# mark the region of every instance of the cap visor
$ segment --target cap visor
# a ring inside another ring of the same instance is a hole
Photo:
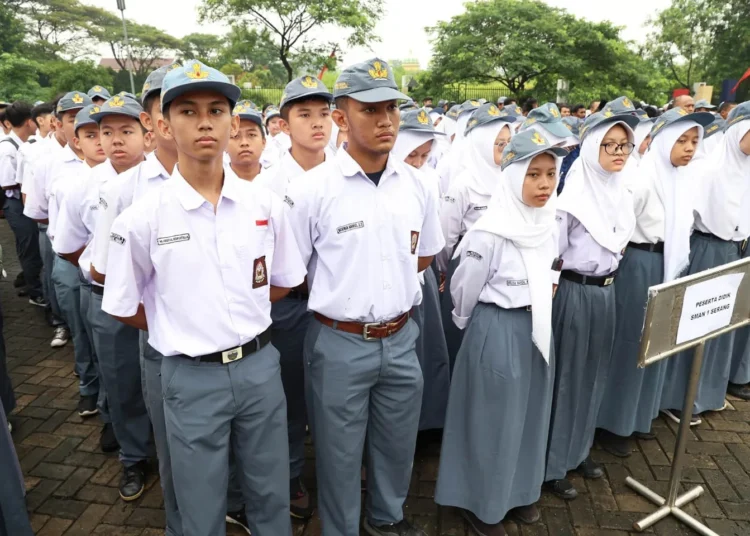
[[[430,129],[427,127],[422,128],[422,127],[405,126],[399,129],[401,131],[407,131],[416,133],[429,135],[437,137],[446,136],[445,133]]]
[[[238,116],[241,120],[247,120],[252,122],[262,128],[263,126],[262,121],[260,117],[248,115],[240,113]]]
[[[313,92],[302,95],[289,98],[286,100],[281,102],[279,108],[280,108],[298,101],[303,101],[308,99],[317,98],[322,98],[328,100],[329,102],[333,102],[333,96],[330,92],[324,91],[320,91],[318,92]]]
[[[537,124],[541,126],[551,134],[557,137],[561,138],[565,138],[569,136],[571,132],[565,125],[562,121],[556,121],[552,122],[538,122]]]
[[[363,103],[371,103],[384,102],[394,100],[408,100],[411,98],[395,89],[384,87],[380,87],[345,95],[341,95]]]
[[[107,116],[113,115],[117,115],[129,117],[140,121],[140,111],[137,116],[130,112],[120,111],[101,111],[94,114],[90,114],[90,118],[93,119],[96,123],[100,123],[103,118]]]
[[[207,81],[197,81],[179,85],[169,89],[162,94],[161,106],[163,111],[165,105],[170,103],[178,97],[184,94],[194,92],[216,92],[221,94],[227,98],[231,103],[233,108],[241,95],[241,89],[233,84],[219,81]]]
[[[691,121],[695,122],[704,127],[704,128],[714,122],[715,118],[711,113],[707,112],[697,112],[690,114],[686,115],[675,120],[672,124],[675,124],[680,122]]]

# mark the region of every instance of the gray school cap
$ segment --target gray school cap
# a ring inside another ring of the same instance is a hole
[[[707,112],[703,112],[689,113],[683,109],[678,107],[667,111],[658,118],[651,130],[650,135],[652,140],[659,134],[664,127],[677,123],[689,121],[697,123],[705,128],[714,121],[713,115]]]
[[[186,62],[181,66],[170,71],[163,79],[161,94],[161,106],[162,110],[176,98],[186,93],[194,91],[207,91],[219,93],[229,100],[231,108],[235,106],[241,95],[241,89],[231,82],[227,76],[214,68],[208,67],[199,61],[191,60]]]
[[[403,112],[411,111],[419,109],[419,106],[412,100],[410,100],[400,105],[399,108],[400,111]]]
[[[61,113],[74,110],[79,110],[87,106],[92,104],[91,98],[85,93],[78,91],[74,91],[66,94],[58,101],[56,112]]]
[[[116,94],[121,97],[126,97],[134,100],[138,100],[138,97],[132,93],[130,92],[124,91],[122,91]]]
[[[97,121],[93,117],[95,111],[93,110],[98,109],[98,106],[92,103],[84,107],[76,114],[75,119],[74,126],[74,130],[77,134],[78,129],[82,127],[91,124],[97,125]]]
[[[583,123],[579,130],[579,136],[582,143],[592,129],[602,125],[611,124],[622,122],[626,124],[633,131],[640,122],[640,119],[634,115],[630,114],[616,115],[610,110],[604,110],[601,112],[597,112],[588,116]]]
[[[102,86],[98,85],[94,85],[86,94],[92,99],[97,98],[109,99],[111,96],[108,90]]]
[[[237,116],[242,120],[249,120],[260,126],[263,133],[263,119],[261,113],[257,110],[257,106],[252,102],[248,100],[243,100],[238,102],[232,113]]]
[[[539,124],[551,134],[560,138],[564,138],[570,136],[570,130],[563,124],[560,112],[556,104],[552,103],[546,103],[530,111],[527,116],[520,129],[522,131],[527,129],[534,124]]]
[[[468,135],[473,129],[495,121],[502,121],[508,123],[513,123],[515,118],[505,115],[504,116],[494,103],[485,103],[478,108],[473,112],[465,130],[464,135]]]
[[[433,123],[429,115],[425,109],[418,109],[405,112],[400,115],[400,119],[399,130],[402,131],[422,132],[438,136],[443,136],[446,134],[435,131]]]
[[[104,117],[111,115],[121,115],[133,118],[139,121],[141,112],[143,112],[143,108],[137,100],[126,97],[115,95],[102,104],[95,106],[92,113],[92,117],[95,122],[100,123]]]
[[[730,113],[727,118],[727,123],[725,129],[730,127],[740,121],[750,119],[750,101],[745,101],[736,106]]]
[[[438,109],[439,108],[443,108],[447,103],[448,105],[448,101],[444,99],[440,99],[437,104]]]
[[[508,116],[515,118],[522,117],[523,113],[520,107],[516,104],[512,103],[512,104],[504,106],[502,112]]]
[[[517,134],[513,137],[505,148],[502,155],[501,168],[503,170],[513,163],[531,158],[543,152],[550,152],[559,157],[566,157],[569,152],[560,147],[551,145],[549,141],[543,134],[535,130],[527,130]]]
[[[504,104],[505,100],[506,102],[507,97],[503,96],[499,96],[497,100],[497,104]]]
[[[714,116],[714,121],[709,125],[704,128],[704,140],[719,132],[721,132],[725,129],[726,121],[720,116]]]
[[[279,107],[281,109],[286,105],[298,100],[302,100],[314,97],[318,98],[322,98],[332,103],[333,96],[323,82],[311,75],[306,75],[293,80],[287,84],[282,95]]]
[[[582,123],[581,119],[572,116],[562,118],[563,123],[573,136],[579,137],[580,133],[580,127]]]
[[[267,124],[272,118],[276,117],[280,117],[280,110],[274,106],[273,106],[266,108],[265,117],[265,123]]]
[[[399,91],[391,68],[388,63],[376,58],[350,66],[342,71],[337,80],[334,87],[334,98],[349,97],[360,102],[372,103],[396,100],[409,100],[408,96]]]
[[[621,96],[614,100],[608,102],[603,108],[602,112],[609,111],[616,115],[630,114],[632,115],[636,113],[636,109],[633,103],[629,98],[625,96]]]
[[[704,99],[701,99],[696,102],[694,106],[696,110],[702,108],[704,108],[710,110],[716,109],[716,106],[712,105],[708,100]]]
[[[446,113],[446,116],[454,120],[457,120],[459,113],[460,105],[455,105],[449,109]]]
[[[160,93],[165,76],[171,71],[181,66],[179,63],[174,63],[167,66],[160,67],[149,74],[143,86],[141,96],[141,100],[142,104],[151,94],[158,92]]]
[[[480,107],[481,103],[477,100],[468,100],[461,104],[458,110],[458,117],[468,112],[472,112]]]

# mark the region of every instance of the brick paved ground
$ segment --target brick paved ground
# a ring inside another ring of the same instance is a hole
[[[96,419],[82,420],[75,412],[78,397],[77,384],[73,372],[72,344],[58,351],[49,347],[51,331],[44,322],[42,312],[17,296],[11,283],[18,271],[11,234],[5,222],[0,222],[0,242],[3,246],[9,278],[0,284],[0,298],[5,316],[5,335],[9,366],[19,405],[12,419],[15,426],[13,436],[24,473],[32,522],[38,536],[76,535],[143,536],[163,535],[164,519],[160,489],[155,477],[150,478],[147,492],[135,503],[124,504],[118,496],[119,467],[116,456],[98,452],[100,426]],[[574,476],[576,487],[582,492],[577,500],[567,503],[545,493],[541,500],[542,522],[529,526],[505,525],[511,535],[536,536],[624,536],[632,533],[632,523],[654,508],[624,485],[625,476],[631,475],[665,496],[672,449],[675,441],[675,425],[659,420],[653,425],[659,439],[639,442],[632,456],[624,461],[596,449],[593,456],[606,467],[607,479],[586,482]],[[686,484],[702,483],[708,491],[686,509],[723,536],[750,536],[750,402],[732,400],[729,410],[704,416],[703,424],[693,431],[685,477]],[[433,501],[440,443],[428,439],[420,444],[406,513],[430,535],[464,536],[470,534],[454,509],[440,508]],[[673,536],[694,534],[670,518],[647,531],[652,534]],[[295,536],[319,536],[320,522],[314,518],[307,526],[295,526]],[[307,478],[309,486],[314,489],[313,460],[309,460]]]

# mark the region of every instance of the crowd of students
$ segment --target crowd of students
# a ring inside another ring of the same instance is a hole
[[[436,503],[457,507],[478,536],[502,535],[506,516],[528,524],[539,520],[536,503],[543,488],[568,501],[577,498],[569,471],[594,480],[605,473],[588,455],[595,440],[615,456],[630,456],[631,438],[652,439],[651,422],[660,413],[699,425],[701,412],[724,410],[726,391],[750,400],[750,329],[723,336],[708,344],[693,416],[679,414],[688,380],[690,353],[641,370],[636,365],[648,287],[747,256],[750,225],[750,101],[716,115],[708,102],[681,98],[665,113],[638,108],[626,97],[591,104],[593,109],[526,102],[524,111],[512,100],[425,103],[421,108],[399,91],[387,62],[375,59],[343,69],[332,93],[313,75],[290,81],[279,104],[260,111],[223,74],[194,60],[151,72],[139,97],[96,87],[32,107],[17,101],[3,111],[7,135],[0,143],[0,182],[23,273],[19,286],[32,304],[48,307],[54,347],[72,341],[80,392],[78,415],[102,420],[101,450],[118,453],[123,468],[118,493],[127,502],[142,495],[151,458],[157,457],[169,536],[222,536],[229,521],[259,536],[291,535],[291,519],[310,519],[316,502],[324,536],[359,535],[361,490],[365,490],[364,531],[374,536],[418,536],[425,533],[404,518],[418,431],[443,429]],[[23,536],[23,502],[0,496],[7,533]],[[312,501],[302,479],[308,429],[315,448],[317,501]],[[16,406],[6,371],[0,370],[2,402],[6,414]],[[13,447],[0,433],[0,454]],[[17,481],[15,466],[1,470]]]

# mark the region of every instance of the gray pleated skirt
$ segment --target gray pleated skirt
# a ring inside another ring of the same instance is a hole
[[[731,370],[730,377],[731,382],[737,384],[746,384],[750,383],[750,327],[745,327],[735,331],[735,337]],[[747,247],[742,258],[750,258],[750,247]]]
[[[450,382],[450,366],[447,346],[441,318],[440,301],[437,279],[433,270],[429,268],[424,271],[425,283],[422,287],[423,297],[422,303],[415,309],[414,318],[420,330],[420,334],[416,342],[416,351],[422,371],[424,382],[424,387],[419,426],[419,430],[426,430],[443,428],[445,419]]]
[[[450,291],[452,277],[458,266],[461,259],[457,258],[451,260],[446,276],[445,289],[441,296],[441,304],[442,322],[446,340],[449,356],[451,374],[453,370],[457,354],[461,346],[464,332],[455,325],[452,319],[452,312],[454,307]]]
[[[731,332],[706,342],[698,390],[693,409],[693,414],[699,414],[705,411],[720,409],[724,403],[730,372],[735,332]],[[690,264],[688,274],[695,274],[739,259],[739,251],[736,243],[694,234],[691,240]],[[661,408],[682,410],[684,397],[688,384],[694,349],[679,353],[667,360],[666,378],[662,395]]]
[[[544,478],[544,467],[551,408],[554,373],[554,354],[548,366],[531,340],[532,318],[529,311],[504,309],[491,304],[479,303],[473,313],[457,358],[452,380],[442,446],[435,500],[438,504],[458,507],[469,510],[486,523],[499,523],[510,509],[535,503],[539,499]]]
[[[608,379],[596,426],[621,436],[629,436],[634,432],[649,432],[653,418],[658,417],[666,368],[664,360],[643,369],[637,365],[649,287],[663,282],[663,254],[628,248],[620,264],[616,281],[616,323],[614,345]]]
[[[561,279],[553,305],[552,323],[553,327],[556,361],[556,366],[550,434],[548,443],[546,481],[565,478],[568,471],[576,468],[588,455],[593,442],[599,411],[607,382],[615,331],[615,285],[601,287],[585,285]]]

